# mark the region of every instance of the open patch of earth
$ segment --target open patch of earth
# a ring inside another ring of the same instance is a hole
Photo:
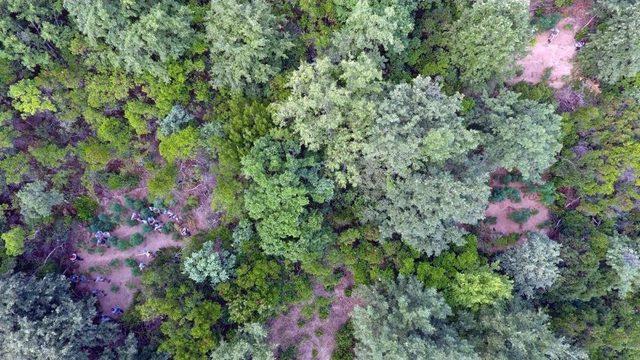
[[[315,312],[310,320],[305,320],[301,313],[304,306],[314,301],[313,299],[307,302],[293,306],[288,312],[277,317],[269,325],[269,341],[274,348],[286,349],[293,346],[297,347],[298,355],[297,359],[306,360],[330,360],[336,345],[335,336],[339,329],[349,320],[350,314],[354,307],[363,304],[360,299],[346,295],[345,291],[354,285],[353,275],[347,272],[332,292],[327,292],[321,284],[317,284],[314,288],[314,299],[321,297],[330,297],[332,301],[327,318],[323,319]]]
[[[514,83],[522,81],[535,84],[543,80],[548,70],[548,81],[550,86],[557,89],[564,87],[570,79],[573,69],[573,60],[577,53],[575,35],[584,27],[592,22],[593,16],[589,13],[591,6],[591,0],[576,0],[573,5],[564,9],[562,13],[563,17],[556,26],[557,35],[552,36],[552,30],[542,32],[536,35],[534,44],[528,54],[517,62],[522,68],[522,74],[514,78],[509,82]]]

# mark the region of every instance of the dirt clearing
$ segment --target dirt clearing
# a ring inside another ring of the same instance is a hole
[[[327,292],[320,283],[314,287],[314,300],[293,306],[287,313],[279,316],[271,322],[269,332],[269,341],[274,347],[283,350],[293,346],[297,347],[298,359],[305,360],[330,360],[336,345],[335,336],[338,330],[349,320],[350,314],[354,307],[361,304],[360,300],[346,295],[345,291],[354,285],[353,274],[347,273],[332,292]],[[321,297],[332,299],[327,317],[323,320],[316,311],[309,320],[303,316],[304,306]]]
[[[573,71],[573,60],[577,53],[575,36],[592,18],[588,12],[592,3],[588,0],[576,0],[574,4],[562,11],[563,17],[556,26],[554,30],[545,31],[536,35],[534,44],[527,56],[521,59],[516,63],[523,68],[522,74],[512,79],[511,84],[523,81],[534,84],[543,80],[546,74],[550,86],[557,89],[564,87],[568,83]],[[558,33],[552,35],[552,31]]]

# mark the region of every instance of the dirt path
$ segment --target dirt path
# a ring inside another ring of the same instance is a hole
[[[104,253],[90,253],[86,250],[81,250],[77,253],[83,260],[78,262],[76,273],[81,273],[87,275],[88,281],[80,284],[78,288],[91,292],[97,289],[100,309],[104,314],[111,316],[111,308],[115,306],[125,309],[131,305],[134,296],[140,285],[140,280],[132,272],[131,268],[125,264],[125,259],[132,258],[139,263],[147,264],[153,259],[144,255],[147,251],[153,253],[163,248],[172,247],[183,247],[183,242],[174,240],[172,234],[165,234],[155,231],[145,235],[145,240],[141,245],[125,250],[119,250],[114,247],[107,248]],[[121,239],[126,239],[133,234],[142,232],[142,226],[120,226],[111,233]],[[93,280],[100,276],[107,278],[106,282],[97,282]],[[111,261],[118,261],[119,266],[113,266]]]
[[[332,293],[329,293],[319,284],[314,287],[314,297],[324,296],[322,297],[332,296],[333,301],[327,319],[321,319],[316,312],[309,321],[300,326],[301,310],[306,303],[293,306],[290,311],[278,317],[271,322],[269,333],[269,342],[276,348],[286,349],[291,346],[296,346],[298,351],[298,359],[305,360],[330,360],[336,345],[335,336],[338,330],[349,320],[350,314],[354,307],[361,304],[360,299],[346,296],[345,290],[354,285],[353,274],[347,273],[341,280]]]
[[[535,37],[535,43],[528,54],[517,62],[523,69],[523,73],[509,81],[513,84],[522,81],[534,84],[542,81],[546,71],[550,68],[549,85],[554,88],[559,89],[565,86],[571,77],[573,69],[573,60],[576,54],[576,46],[575,35],[590,19],[588,12],[592,3],[588,0],[577,0],[574,4],[563,11],[563,17],[556,26],[558,32],[557,36],[548,41],[551,31],[540,33]]]

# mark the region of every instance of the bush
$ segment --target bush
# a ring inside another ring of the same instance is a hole
[[[142,232],[143,234],[147,234],[153,231],[153,227],[147,224],[144,224],[142,228]]]
[[[521,209],[515,210],[508,214],[508,218],[513,221],[521,225],[527,222],[530,218],[532,216],[538,213],[538,210],[534,209],[524,208],[525,209]]]
[[[135,188],[139,183],[139,178],[137,175],[128,173],[123,174],[113,173],[108,173],[106,180],[106,184],[110,190],[127,189]]]
[[[555,104],[555,98],[553,89],[545,82],[541,82],[537,84],[531,84],[524,81],[520,81],[512,87],[512,90],[523,95],[520,97],[527,99],[551,104]]]
[[[115,215],[119,218],[121,214],[124,210],[123,206],[121,204],[117,203],[112,203],[110,206],[110,211]]]
[[[144,238],[142,234],[138,233],[136,233],[131,236],[129,241],[132,248],[133,247],[138,246],[144,242]]]
[[[538,18],[534,20],[534,24],[539,31],[547,31],[555,27],[562,17],[561,13],[553,13],[551,14],[543,15]]]
[[[521,202],[521,198],[520,193],[517,189],[509,187],[497,187],[493,188],[489,199],[490,202],[500,202],[508,199],[516,203]]]
[[[76,211],[76,216],[80,221],[87,222],[91,221],[91,219],[95,217],[97,213],[98,205],[97,201],[90,197],[85,195],[75,198],[73,205]]]
[[[132,268],[136,268],[138,267],[138,263],[135,259],[131,258],[127,258],[126,260],[125,258],[125,265],[128,267]]]
[[[115,228],[117,224],[111,217],[106,214],[101,214],[95,217],[89,229],[94,233],[98,231],[110,231]]]
[[[131,245],[129,241],[124,239],[120,239],[117,243],[117,247],[118,249],[123,251],[128,249],[132,246]]]
[[[520,234],[518,233],[510,233],[512,234],[505,235],[498,238],[494,241],[494,245],[500,247],[505,247],[513,245],[517,243],[517,242],[520,238]]]
[[[343,327],[339,329],[335,336],[336,346],[334,351],[332,355],[332,360],[351,360],[355,358],[355,354],[353,350],[355,345],[355,339],[353,333],[353,326],[350,320]]]
[[[114,236],[111,236],[107,241],[108,245],[113,247],[117,247],[119,240],[119,238]]]

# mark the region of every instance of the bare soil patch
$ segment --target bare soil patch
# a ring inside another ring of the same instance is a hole
[[[577,0],[573,5],[563,10],[563,17],[556,26],[557,35],[551,36],[551,30],[536,34],[535,42],[527,56],[517,61],[523,70],[522,74],[512,79],[511,84],[523,81],[534,84],[538,83],[544,79],[546,71],[550,71],[548,81],[551,87],[559,89],[566,85],[573,72],[573,60],[577,52],[576,47],[575,35],[592,19],[589,13],[591,6],[591,0]]]
[[[269,325],[269,342],[276,348],[285,349],[292,346],[296,346],[298,353],[298,359],[305,360],[329,360],[336,346],[335,337],[338,330],[349,320],[350,314],[354,307],[362,304],[362,300],[345,295],[345,290],[353,286],[354,282],[352,274],[347,273],[332,292],[327,292],[320,283],[314,287],[314,298],[331,296],[332,302],[328,317],[324,320],[316,312],[309,321],[304,321],[301,312],[304,306],[312,302],[314,300],[293,306],[288,312],[277,317]]]
[[[145,235],[145,241],[140,245],[123,251],[113,247],[108,248],[102,253],[95,252],[90,254],[86,249],[78,250],[77,255],[84,260],[77,261],[78,266],[75,272],[86,276],[87,281],[79,283],[78,288],[89,293],[97,293],[100,311],[104,314],[112,316],[111,309],[116,306],[126,310],[132,303],[134,295],[138,291],[140,284],[139,278],[134,275],[131,268],[125,264],[125,260],[129,258],[135,259],[137,263],[147,264],[154,259],[146,254],[152,254],[163,248],[172,247],[182,247],[184,243],[174,239],[172,234],[165,234],[155,231]],[[142,232],[142,225],[136,226],[120,226],[111,233],[119,238],[125,239],[134,234]],[[94,281],[99,277],[103,277],[107,281]],[[110,266],[113,261],[118,261],[118,266]],[[87,231],[86,233],[87,239],[91,236]],[[113,291],[114,287],[118,287],[118,291]]]

